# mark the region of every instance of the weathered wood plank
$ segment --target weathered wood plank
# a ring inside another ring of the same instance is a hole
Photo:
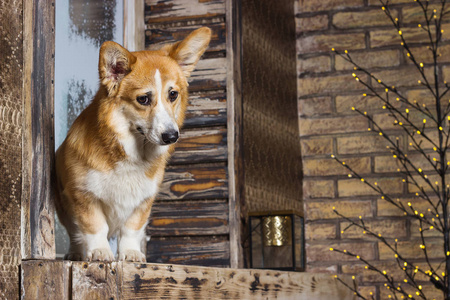
[[[144,0],[124,0],[124,22],[124,47],[130,51],[140,51],[145,49],[145,27],[144,12],[145,14],[144,5],[145,7]]]
[[[194,162],[199,163],[213,162],[226,161],[227,157],[227,150],[226,131],[225,127],[220,129],[211,129],[189,130],[185,130],[181,132],[181,137],[176,146],[175,151],[170,160],[170,164],[185,164]]]
[[[190,77],[188,81],[189,83],[189,92],[201,91],[205,91],[219,89],[225,89],[226,85],[227,71],[226,62],[226,58],[222,57],[218,57],[220,58],[201,59],[196,66],[195,70],[192,72]]]
[[[216,268],[197,267],[191,266],[187,267],[172,265],[123,263],[123,299],[237,299],[284,299],[345,300],[356,299],[352,292],[335,280],[328,274],[316,274],[263,270]]]
[[[225,166],[213,166],[215,165],[205,166],[188,165],[184,166],[170,166],[166,168],[165,176],[158,195],[156,199],[161,200],[199,199],[220,199],[227,198],[228,192],[227,170]]]
[[[22,259],[37,258],[53,259],[55,255],[54,232],[54,211],[51,186],[54,160],[54,122],[53,118],[54,106],[54,60],[55,38],[54,34],[55,16],[55,7],[53,1],[24,1],[24,80],[23,84],[24,92],[23,143],[23,162],[22,169],[23,173],[22,192],[22,224],[27,227],[23,229],[22,244]]]
[[[21,279],[21,295],[23,300],[48,299],[71,299],[71,267],[72,263],[69,261],[54,261],[32,260],[30,261],[23,261],[21,269],[22,270]]]
[[[220,18],[211,19],[210,22],[204,22],[203,18],[199,24],[193,24],[190,21],[188,25],[181,24],[175,27],[171,24],[163,24],[153,23],[147,26],[147,30],[145,32],[145,44],[146,48],[151,48],[154,44],[163,43],[169,43],[182,40],[194,30],[202,26],[208,26],[212,31],[211,40],[206,52],[211,52],[224,51],[226,42],[226,31],[224,21],[224,15]],[[219,22],[217,23],[211,23],[213,22]]]
[[[148,242],[147,249],[147,258],[148,262],[167,263],[189,265],[216,266],[223,267],[229,267],[229,243],[226,236],[211,236],[201,237],[195,236],[193,237],[169,237],[171,238],[157,237],[153,238]]]
[[[191,94],[189,98],[189,105],[187,109],[186,116],[184,123],[184,128],[200,127],[205,126],[217,126],[226,125],[227,119],[227,103],[225,93],[220,91],[207,92]]]
[[[243,120],[242,85],[242,46],[241,1],[237,0],[226,0],[227,40],[226,50],[227,56],[227,102],[228,156],[229,192],[229,197],[230,249],[230,264],[232,268],[243,268],[243,251],[241,242],[244,231],[246,227],[244,221],[247,216],[244,196],[244,173]]]
[[[159,22],[162,20],[171,20],[171,21],[188,18],[203,18],[216,15],[221,15],[225,14],[225,5],[224,0],[212,0],[208,1],[196,0],[186,0],[182,1],[168,0],[163,1],[149,0],[145,0],[146,10],[146,22]]]
[[[147,234],[153,237],[160,236],[179,236],[194,235],[198,236],[228,234],[228,204],[224,201],[216,202],[218,201],[181,201],[179,202],[158,202],[154,204],[147,230]]]
[[[72,269],[72,300],[99,299],[121,299],[122,291],[122,266],[120,262],[110,262],[106,263],[102,262],[93,262],[89,263],[85,262],[73,262]]]

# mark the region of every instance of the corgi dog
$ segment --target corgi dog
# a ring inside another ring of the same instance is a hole
[[[70,236],[70,248],[64,259],[94,261],[111,261],[115,259],[107,239],[113,236],[118,236],[117,260],[145,262],[147,257],[141,251],[141,243],[145,235],[145,229],[158,188],[162,181],[166,164],[178,138],[188,103],[188,78],[207,47],[211,37],[211,29],[204,27],[191,32],[183,41],[161,47],[159,50],[130,52],[118,44],[110,41],[103,43],[100,49],[98,66],[100,81],[99,89],[91,103],[77,118],[70,129],[66,138],[56,153],[56,201],[55,205],[58,217]]]

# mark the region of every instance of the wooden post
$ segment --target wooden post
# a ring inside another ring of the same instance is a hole
[[[35,259],[40,258],[51,259],[55,258],[54,224],[54,210],[52,196],[54,153],[54,122],[53,118],[54,106],[54,60],[55,38],[54,32],[55,20],[55,3],[50,0],[36,0],[32,1],[24,1],[24,62],[23,95],[24,106],[23,117],[23,160],[22,171],[23,175],[22,192],[22,259]]]
[[[242,61],[241,43],[240,0],[226,0],[227,40],[226,44],[227,62],[227,105],[228,163],[229,185],[229,222],[230,256],[230,266],[233,268],[243,268],[243,253],[241,241],[241,225],[243,227],[241,215],[245,214],[245,202],[243,198],[244,194],[243,140],[243,114],[241,85]]]
[[[131,51],[140,51],[145,49],[145,26],[144,15],[145,7],[144,0],[124,0],[124,35],[123,39],[124,47]]]

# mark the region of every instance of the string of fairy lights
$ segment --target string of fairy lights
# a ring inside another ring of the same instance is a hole
[[[373,182],[361,176],[344,161],[332,154],[331,156],[349,171],[348,177],[358,179],[380,195],[382,200],[386,201],[401,210],[405,216],[417,220],[420,239],[420,247],[426,263],[421,266],[400,252],[398,239],[385,237],[380,233],[371,229],[362,216],[355,220],[342,215],[334,206],[332,211],[349,224],[341,231],[341,235],[350,227],[358,227],[367,236],[374,238],[384,245],[393,255],[398,266],[405,277],[400,281],[393,275],[357,254],[350,251],[331,248],[329,250],[355,258],[364,264],[365,269],[378,273],[385,281],[384,286],[390,291],[388,298],[401,299],[415,299],[416,296],[422,299],[428,299],[423,291],[423,287],[416,275],[420,274],[431,281],[435,288],[444,292],[448,300],[450,296],[447,271],[439,271],[445,262],[445,270],[450,269],[450,247],[444,237],[444,261],[436,265],[437,258],[430,256],[430,246],[427,246],[426,232],[434,231],[448,239],[450,227],[447,220],[450,189],[450,184],[446,183],[446,174],[450,166],[450,161],[445,160],[449,144],[450,132],[450,100],[443,104],[443,98],[450,90],[450,85],[446,82],[440,85],[437,69],[439,55],[438,50],[444,31],[441,26],[443,18],[448,12],[444,11],[446,0],[442,0],[440,9],[431,9],[427,0],[414,0],[420,7],[424,15],[424,23],[418,24],[418,28],[425,30],[430,42],[428,48],[433,56],[434,77],[430,79],[427,75],[427,65],[417,60],[405,38],[399,19],[393,16],[388,6],[389,1],[380,0],[384,12],[396,29],[407,57],[421,74],[417,83],[425,87],[432,95],[436,105],[436,112],[432,112],[426,104],[407,99],[395,86],[388,85],[375,75],[357,64],[351,57],[347,50],[340,52],[334,48],[330,49],[354,66],[354,71],[364,74],[360,77],[355,73],[351,73],[355,80],[363,85],[368,91],[362,96],[378,98],[382,103],[382,109],[388,111],[388,115],[392,117],[394,126],[402,129],[409,141],[408,146],[416,153],[421,155],[429,167],[419,166],[408,155],[401,138],[395,134],[383,129],[368,112],[352,106],[351,110],[368,119],[368,130],[384,138],[388,143],[387,148],[401,167],[397,171],[406,187],[407,193],[414,194],[418,201],[425,201],[429,207],[423,212],[412,201],[406,202],[387,194],[377,181]],[[352,276],[353,283],[349,284],[334,274],[336,279],[353,291],[359,298],[366,299],[358,289],[355,276]],[[426,143],[433,148],[432,152],[425,147]],[[371,82],[377,83],[377,88],[372,86]],[[371,291],[369,295],[374,299],[374,295]]]

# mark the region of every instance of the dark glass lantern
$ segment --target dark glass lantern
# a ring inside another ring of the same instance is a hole
[[[261,269],[272,269],[288,271],[304,271],[305,263],[304,234],[304,218],[298,213],[289,209],[289,211],[277,211],[249,213],[250,247],[250,267]]]

